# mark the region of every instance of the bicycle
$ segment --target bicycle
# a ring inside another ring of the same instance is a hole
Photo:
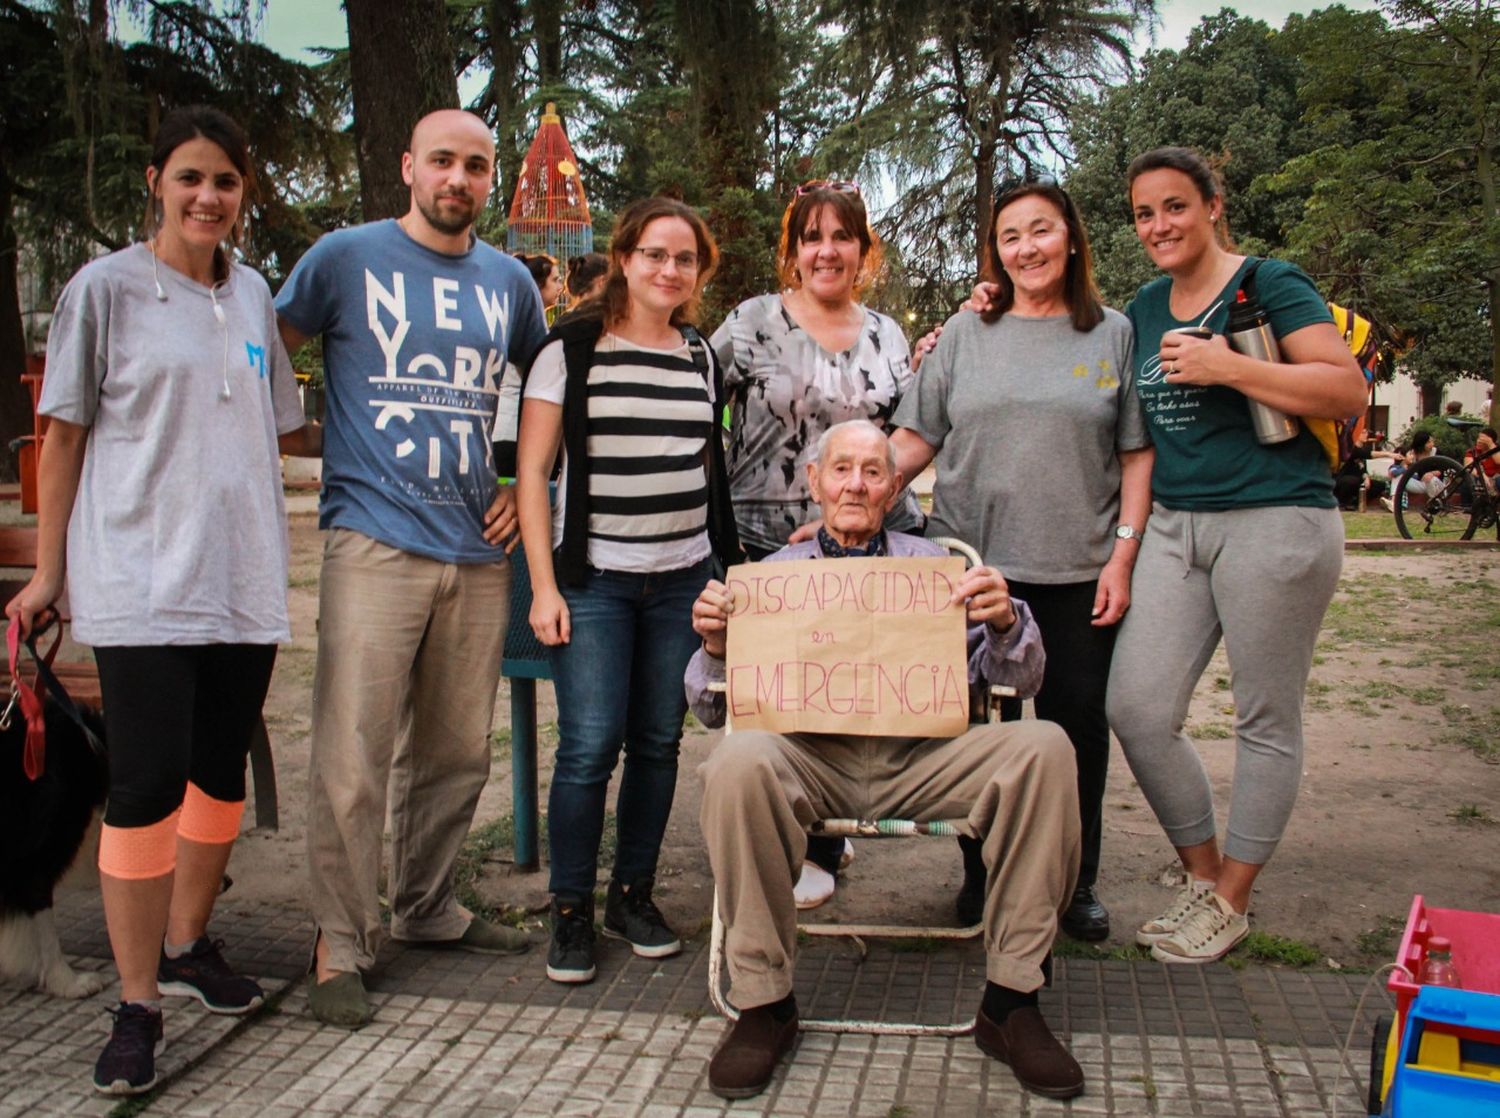
[[[1500,453],[1498,445],[1464,463],[1443,455],[1432,455],[1417,462],[1398,479],[1392,498],[1393,510],[1398,531],[1405,539],[1471,539],[1478,530],[1496,527],[1500,539],[1500,499],[1492,492],[1482,464]],[[1473,432],[1484,426],[1481,422],[1448,418],[1445,422],[1459,430]]]

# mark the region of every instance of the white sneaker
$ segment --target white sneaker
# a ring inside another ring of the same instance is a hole
[[[810,861],[805,861],[794,889],[795,906],[799,911],[818,907],[831,898],[835,890],[836,881],[834,876],[821,867]]]
[[[1198,964],[1216,961],[1224,956],[1249,933],[1248,917],[1234,911],[1228,901],[1214,893],[1209,893],[1206,901],[1198,904],[1186,915],[1175,932],[1157,941],[1152,948],[1152,957],[1160,962]]]
[[[845,838],[843,844],[843,848],[840,856],[839,865],[840,870],[846,869],[852,863],[855,854],[851,839]]]
[[[1381,505],[1386,511],[1393,512],[1395,511],[1395,507],[1391,498],[1383,496],[1379,499]]]
[[[1203,902],[1213,889],[1213,883],[1189,876],[1189,884],[1179,891],[1170,907],[1160,915],[1140,926],[1135,937],[1136,943],[1143,947],[1149,947],[1175,932],[1189,912]]]

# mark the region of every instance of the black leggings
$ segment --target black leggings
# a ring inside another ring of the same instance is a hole
[[[1041,634],[1047,657],[1043,681],[1035,700],[1036,718],[1058,723],[1068,735],[1076,754],[1079,804],[1083,843],[1078,885],[1091,886],[1097,882],[1102,834],[1102,804],[1106,785],[1109,756],[1109,730],[1105,709],[1105,694],[1117,626],[1095,627],[1090,622],[1097,582],[1051,585],[1010,581],[1010,593],[1028,604]],[[1006,699],[1002,701],[1002,717],[1008,721],[1021,717],[1021,699]]]
[[[245,763],[253,733],[259,724],[277,650],[276,645],[216,644],[211,645],[96,647],[111,781],[104,822],[117,828],[144,827],[166,818],[182,804],[189,779],[216,801],[237,802],[245,799]]]

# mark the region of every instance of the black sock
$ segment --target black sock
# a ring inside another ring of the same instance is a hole
[[[1027,993],[1020,992],[993,982],[987,982],[982,1002],[981,1009],[985,1017],[996,1024],[1001,1024],[1012,1011],[1027,1006],[1036,1007],[1038,1003],[1038,994],[1034,991]]]
[[[957,840],[960,847],[964,870],[964,890],[972,890],[983,891],[986,878],[986,868],[983,860],[982,847],[982,840],[976,837],[959,836]]]
[[[812,862],[837,878],[844,848],[844,839],[840,836],[814,834],[808,836],[806,860]]]

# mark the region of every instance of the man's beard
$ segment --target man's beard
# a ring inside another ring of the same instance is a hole
[[[467,195],[458,195],[448,194],[436,196],[430,203],[417,199],[417,208],[428,223],[438,232],[448,235],[456,235],[464,232],[472,226],[475,214],[475,207],[472,199]],[[445,197],[465,202],[467,207],[461,216],[446,216],[437,204]]]

